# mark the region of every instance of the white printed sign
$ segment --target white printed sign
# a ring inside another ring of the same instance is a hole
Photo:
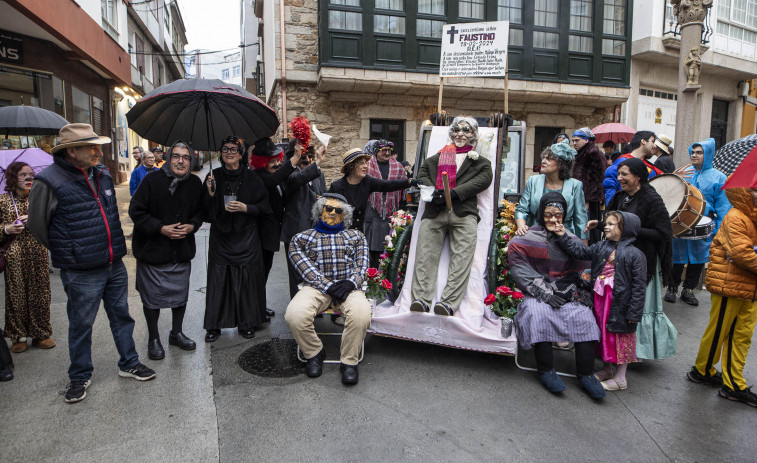
[[[509,21],[496,21],[492,22],[452,24],[443,27],[440,67],[440,77],[504,77],[507,71],[507,56],[509,25]]]

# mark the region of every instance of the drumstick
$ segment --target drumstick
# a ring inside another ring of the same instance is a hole
[[[443,183],[445,200],[448,212],[452,210],[452,201],[449,183],[448,173],[445,170],[442,174],[442,179]]]

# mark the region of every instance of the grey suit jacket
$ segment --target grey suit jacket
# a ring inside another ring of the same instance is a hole
[[[487,189],[493,180],[493,174],[490,161],[481,156],[474,162],[467,156],[456,173],[456,186],[452,190],[457,193],[458,199],[453,201],[453,210],[458,216],[462,217],[473,214],[479,219],[477,203],[477,194]],[[419,171],[417,179],[425,185],[435,186],[436,182],[440,153],[426,159]],[[434,218],[442,211],[428,204],[424,211],[423,218]]]
[[[294,235],[308,229],[312,228],[311,219],[311,209],[318,196],[326,192],[326,186],[325,177],[316,164],[313,163],[303,170],[297,170],[290,175],[285,184],[285,209],[282,221],[281,241],[288,243]]]

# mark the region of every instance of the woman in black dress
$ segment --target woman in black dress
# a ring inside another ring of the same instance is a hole
[[[265,289],[261,245],[258,229],[259,216],[272,213],[264,183],[249,167],[243,140],[237,137],[228,137],[222,142],[221,153],[222,167],[213,170],[212,175],[207,177],[204,204],[207,221],[211,223],[208,257],[206,307],[204,327],[207,331],[205,341],[214,342],[220,334],[221,328],[238,328],[240,334],[247,339],[254,338],[254,328],[266,321],[265,306]]]
[[[375,192],[390,192],[409,188],[414,181],[409,179],[388,180],[367,176],[368,165],[371,155],[363,152],[356,148],[348,151],[344,154],[342,172],[345,176],[331,183],[329,193],[337,193],[345,197],[350,205],[354,207],[353,223],[351,228],[363,231],[363,226],[366,209],[370,195]]]

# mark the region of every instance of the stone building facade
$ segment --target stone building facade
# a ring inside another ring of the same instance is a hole
[[[387,123],[399,129],[400,156],[414,163],[419,127],[436,111],[439,91],[438,60],[436,72],[419,62],[409,65],[405,56],[403,66],[368,63],[365,57],[348,63],[345,58],[332,55],[334,38],[350,37],[360,41],[360,49],[371,46],[365,37],[370,16],[359,0],[343,2],[292,0],[255,2],[255,13],[262,26],[258,26],[265,72],[265,99],[283,121],[289,122],[297,115],[305,116],[322,131],[332,136],[324,169],[329,182],[340,176],[341,156],[348,149],[363,146],[369,139],[374,138]],[[525,175],[532,174],[531,166],[539,163],[538,152],[556,133],[618,120],[620,105],[629,98],[627,67],[619,80],[613,83],[602,82],[602,77],[592,80],[567,78],[569,62],[541,80],[532,74],[521,79],[513,70],[529,60],[525,55],[534,51],[527,46],[519,48],[511,30],[510,65],[512,77],[509,81],[509,113],[527,125]],[[453,78],[444,81],[442,109],[453,115],[489,116],[495,112],[502,112],[504,105],[504,80],[500,78]],[[356,14],[359,9],[363,23],[353,31],[343,32],[329,22],[334,12]],[[523,34],[536,33],[526,20],[531,2],[523,2],[520,29]],[[285,70],[282,76],[282,54],[280,39],[282,8],[284,13]],[[414,39],[408,31],[388,37],[395,42],[405,40],[405,51]],[[454,24],[462,12],[451,7],[446,21]],[[569,2],[555,0],[559,13],[570,7]],[[354,3],[346,10],[334,10],[333,3]],[[422,22],[420,12],[406,11],[406,24],[416,13]],[[560,50],[545,50],[547,57],[561,55]],[[429,44],[439,47],[441,40],[431,38]],[[286,136],[283,122],[277,137]],[[484,20],[498,20],[487,12]],[[601,18],[594,17],[596,24],[601,24]],[[286,94],[286,111],[282,98]]]

